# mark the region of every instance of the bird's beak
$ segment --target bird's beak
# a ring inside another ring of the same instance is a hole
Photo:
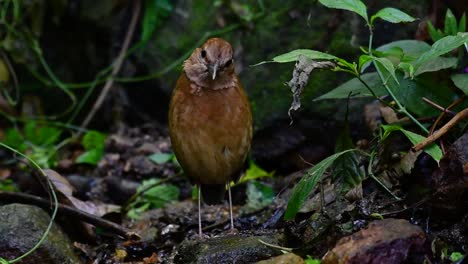
[[[215,80],[218,68],[218,64],[217,63],[215,64],[214,65],[212,69],[212,80]]]

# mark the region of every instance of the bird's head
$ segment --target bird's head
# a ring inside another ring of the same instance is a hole
[[[234,71],[233,50],[231,45],[226,41],[220,38],[211,38],[204,43],[200,48],[195,49],[191,56],[184,62],[184,70],[190,80],[200,86],[215,89],[227,88],[231,86],[234,80]]]

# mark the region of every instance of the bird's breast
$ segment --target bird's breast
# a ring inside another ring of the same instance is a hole
[[[198,182],[206,184],[225,183],[231,179],[240,169],[250,148],[250,144],[252,136],[252,120],[250,107],[246,95],[240,86],[217,90],[205,90],[199,95],[192,95],[178,85],[172,99],[170,111],[170,134],[175,154],[187,175]]]

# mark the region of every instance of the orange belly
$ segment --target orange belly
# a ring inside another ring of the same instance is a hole
[[[172,145],[177,158],[187,176],[197,183],[204,184],[224,184],[236,177],[244,162],[249,150],[252,137],[252,119],[251,112],[247,97],[241,86],[215,90],[203,88],[200,94],[191,93],[190,82],[183,72],[177,83],[171,102],[169,113],[169,126]]]

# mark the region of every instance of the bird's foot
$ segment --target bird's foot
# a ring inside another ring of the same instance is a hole
[[[199,233],[197,237],[198,240],[204,240],[209,238],[209,235],[208,235],[204,233]]]
[[[235,228],[231,227],[229,231],[228,232],[229,235],[234,235],[239,233],[239,231]]]

